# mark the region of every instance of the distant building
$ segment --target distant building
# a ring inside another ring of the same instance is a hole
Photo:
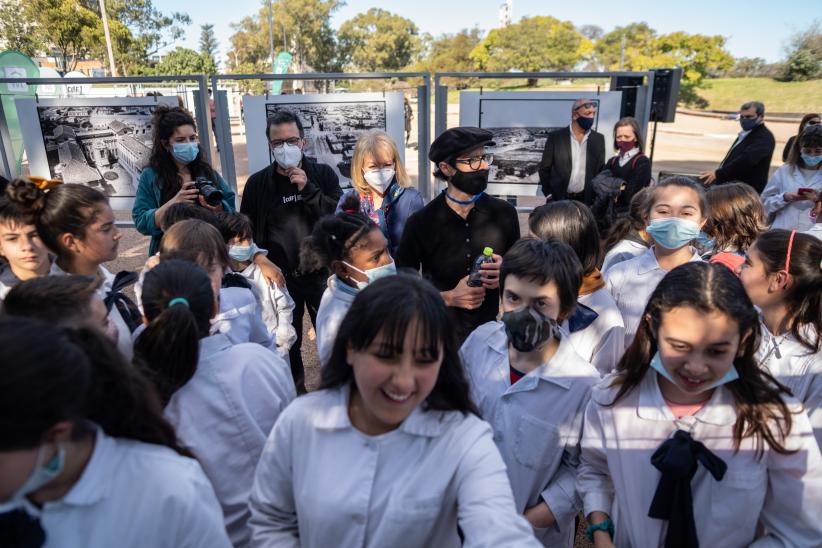
[[[505,27],[511,24],[512,20],[513,10],[513,0],[506,0],[506,2],[500,6],[499,11],[499,21],[500,27]]]
[[[119,164],[129,173],[134,180],[138,179],[142,171],[147,163],[151,153],[150,148],[142,141],[130,135],[124,135],[117,140],[117,152]]]

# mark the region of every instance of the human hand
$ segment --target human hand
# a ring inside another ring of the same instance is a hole
[[[707,171],[702,173],[699,177],[702,181],[705,186],[711,186],[716,180],[716,171]]]
[[[257,253],[252,260],[260,269],[261,273],[268,283],[275,285],[280,288],[285,287],[285,278],[280,268],[273,263],[262,253]]]
[[[442,294],[447,306],[457,308],[461,308],[471,310],[478,308],[484,300],[485,294],[485,287],[472,287],[468,286],[469,275],[462,278],[455,288]]]
[[[173,198],[168,203],[194,203],[199,196],[199,191],[195,187],[194,182],[190,181],[182,184],[181,188]]]
[[[783,200],[788,203],[796,202],[797,201],[801,201],[805,199],[797,192],[784,192],[783,195]]]
[[[803,189],[805,190],[800,189],[797,193],[800,197],[801,200],[804,200],[816,202],[820,199],[820,192],[816,191],[812,189]]]
[[[301,192],[307,184],[307,176],[305,172],[298,167],[293,167],[286,170],[286,174],[289,178],[290,182],[296,186],[298,191]]]
[[[493,262],[484,263],[479,270],[484,289],[499,289],[499,273],[502,263],[502,257],[496,253],[491,255]]]

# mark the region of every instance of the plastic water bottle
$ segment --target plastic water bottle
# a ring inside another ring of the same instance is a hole
[[[480,270],[483,264],[493,262],[493,249],[489,247],[485,247],[482,254],[475,259],[469,276],[468,286],[473,287],[482,287],[482,283]]]

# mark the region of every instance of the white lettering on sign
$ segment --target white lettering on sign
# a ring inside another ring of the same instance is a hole
[[[5,67],[5,78],[26,78],[27,74],[26,69],[22,67]],[[24,83],[8,83],[6,85],[9,92],[14,93],[26,93],[28,90],[28,85]]]

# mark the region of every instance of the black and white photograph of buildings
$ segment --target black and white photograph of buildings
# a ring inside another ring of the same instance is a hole
[[[493,133],[496,144],[493,152],[494,158],[493,163],[490,167],[489,182],[494,183],[539,183],[538,170],[548,133],[558,128],[530,127],[514,127],[512,128],[485,128]]]

